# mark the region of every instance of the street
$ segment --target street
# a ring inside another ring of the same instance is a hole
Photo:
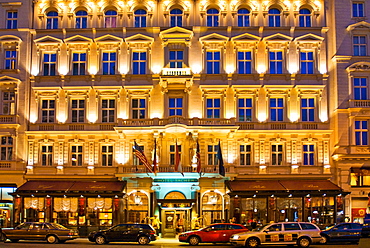
[[[153,248],[182,247],[191,247],[186,243],[181,243],[174,239],[160,239],[151,243],[147,245],[140,245],[137,243],[128,242],[130,243],[122,243],[114,242],[104,245],[97,245],[91,242],[84,238],[79,238],[79,239],[68,241],[64,244],[47,244],[46,242],[36,241],[20,241],[17,243],[5,242],[7,243],[0,243],[0,248],[32,248],[30,247],[39,248],[62,248],[75,247],[82,248],[103,247],[112,248],[133,247],[144,248],[148,247]],[[311,245],[310,248],[356,248],[365,248],[369,246],[362,247],[357,244],[353,244],[345,243],[346,244],[338,243],[335,244],[321,245]],[[206,247],[229,248],[234,247],[230,245],[218,244],[215,245],[210,243],[208,244],[200,244],[196,247]],[[275,248],[275,246],[263,246],[266,247],[271,247]],[[279,246],[282,247],[287,247],[285,246]]]

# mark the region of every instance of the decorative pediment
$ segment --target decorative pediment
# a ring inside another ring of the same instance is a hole
[[[241,49],[250,49],[255,48],[255,47],[261,39],[260,37],[250,34],[246,33],[231,38],[231,40],[234,44],[236,48]]]
[[[93,42],[94,41],[90,38],[84,36],[78,35],[77,35],[64,39],[65,43],[72,44],[88,44]]]
[[[266,37],[262,40],[265,41],[269,49],[282,49],[287,48],[288,44],[294,39],[292,37],[279,33]]]
[[[21,82],[21,80],[13,77],[7,76],[1,76],[0,79],[0,85],[11,84],[17,84]]]
[[[170,43],[184,43],[187,45],[189,45],[191,40],[193,36],[193,32],[184,28],[180,27],[172,27],[174,28],[170,28],[159,33],[159,37],[162,39],[164,44],[167,45]]]
[[[128,47],[143,48],[147,48],[154,42],[154,38],[142,34],[138,34],[125,38],[125,42],[130,46]]]
[[[354,29],[365,30],[363,29],[367,30],[370,29],[370,23],[363,21],[359,22],[358,22],[354,24],[350,25],[347,27],[347,31],[353,31]]]
[[[12,35],[3,35],[5,36],[0,36],[0,43],[18,43],[22,42],[22,41],[19,37]]]
[[[200,40],[203,45],[206,49],[220,49],[225,48],[227,41],[228,43],[229,37],[221,35],[222,34],[213,33],[208,35],[207,35],[200,38]]]
[[[41,37],[37,39],[34,40],[35,43],[37,47],[37,51],[42,50],[50,51],[59,49],[60,46],[63,42],[63,40],[53,37],[48,35],[48,36]]]
[[[103,36],[93,39],[97,43],[122,43],[123,41],[123,39],[119,37],[108,34]]]
[[[311,49],[319,47],[321,43],[324,39],[323,37],[313,34],[305,34],[307,35],[300,36],[295,38],[294,40],[298,45],[300,49]]]
[[[368,62],[359,62],[355,63],[346,68],[347,72],[365,72],[363,71],[369,72],[370,70],[370,63]]]

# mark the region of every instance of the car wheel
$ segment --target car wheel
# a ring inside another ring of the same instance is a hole
[[[146,236],[141,236],[138,238],[138,242],[140,245],[144,245],[149,244],[150,241],[148,237]]]
[[[106,238],[104,236],[98,235],[100,236],[95,237],[95,243],[99,245],[101,245],[105,243],[106,243]]]
[[[57,243],[59,241],[57,237],[54,235],[48,235],[46,239],[47,243],[52,244]]]
[[[18,242],[20,240],[18,239],[11,239],[10,241],[14,243]]]
[[[259,240],[256,238],[252,238],[254,237],[250,238],[246,241],[246,247],[251,248],[257,248],[260,244]]]
[[[196,236],[191,236],[188,241],[189,243],[189,245],[198,245],[200,242],[200,238]]]
[[[323,235],[321,240],[320,243],[321,244],[327,244],[328,242],[328,237],[324,235]]]
[[[306,248],[310,246],[311,244],[311,243],[310,239],[306,237],[301,237],[303,238],[299,238],[297,242],[298,247],[302,248]]]

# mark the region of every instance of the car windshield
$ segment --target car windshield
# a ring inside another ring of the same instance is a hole
[[[264,224],[266,225],[259,226],[252,230],[255,231],[261,231],[265,229],[266,227],[270,225],[271,224]]]
[[[62,225],[57,223],[54,223],[50,225],[58,229],[61,229],[68,230],[68,228],[67,228]]]

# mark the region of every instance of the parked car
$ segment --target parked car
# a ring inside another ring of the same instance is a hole
[[[347,242],[358,243],[361,237],[362,229],[362,224],[358,223],[341,223],[336,225],[332,226],[321,232],[322,239],[320,243],[325,244],[329,242]]]
[[[249,230],[244,226],[239,224],[223,223],[219,223],[217,224],[213,224],[207,227],[198,230],[185,232],[181,233],[178,238],[180,242],[186,242],[192,245],[197,245],[200,243],[228,243],[231,235],[242,232],[246,232]]]
[[[68,240],[72,240],[79,237],[77,230],[70,229],[56,223],[27,222],[25,222],[13,228],[2,228],[1,230],[4,242],[8,239],[12,242],[17,242],[20,240],[45,240],[49,243],[63,243]]]
[[[117,225],[105,230],[95,231],[91,232],[88,236],[89,241],[94,242],[99,245],[104,244],[111,242],[137,242],[142,245],[148,244],[152,241],[155,241],[157,238],[156,232],[152,226],[148,224],[119,224]]]
[[[255,231],[243,233],[235,234],[230,237],[230,242],[235,246],[244,246],[250,248],[255,248],[261,245],[298,245],[298,247],[305,248],[309,247],[312,243],[319,243],[322,239],[320,235],[320,229],[314,224],[306,222],[282,222],[280,223],[275,223],[269,224],[259,227]]]
[[[365,238],[369,237],[370,233],[370,214],[365,214],[364,223],[362,227],[362,237],[366,237]]]

